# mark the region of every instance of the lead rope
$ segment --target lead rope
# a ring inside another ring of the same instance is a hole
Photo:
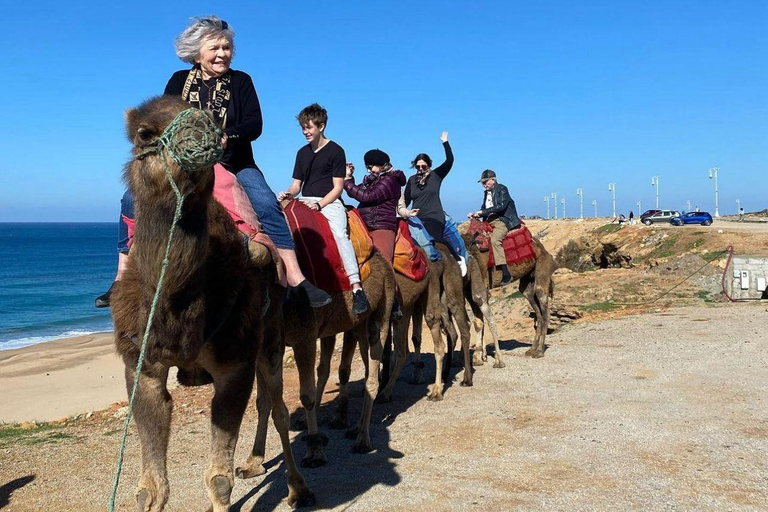
[[[145,357],[147,343],[156,308],[162,289],[166,271],[169,265],[171,245],[176,227],[180,218],[185,197],[181,193],[171,174],[168,164],[168,154],[187,172],[199,171],[214,164],[221,157],[222,149],[220,141],[221,131],[209,116],[199,110],[191,108],[179,113],[167,127],[155,143],[140,150],[137,156],[138,160],[150,154],[156,154],[163,159],[164,170],[176,197],[176,206],[156,291],[153,299],[141,345],[135,376],[122,436],[118,460],[111,494],[109,500],[109,512],[114,512],[116,496],[123,464],[126,442],[136,394]],[[188,129],[190,133],[182,134],[181,129]]]

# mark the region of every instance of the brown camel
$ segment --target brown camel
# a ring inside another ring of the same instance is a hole
[[[467,262],[468,272],[464,279],[464,292],[466,300],[473,313],[473,324],[476,337],[476,342],[472,345],[475,349],[473,355],[473,365],[480,366],[484,364],[487,359],[484,340],[485,325],[487,324],[492,335],[495,347],[493,368],[505,368],[502,358],[499,343],[499,339],[494,318],[490,304],[490,290],[487,283],[488,273],[480,269],[480,264],[474,255],[470,252]]]
[[[557,268],[555,260],[539,240],[533,236],[532,240],[535,259],[518,264],[507,264],[510,273],[514,280],[519,280],[519,290],[529,302],[534,312],[536,333],[531,346],[525,354],[534,358],[539,358],[544,356],[546,337],[550,318],[549,307],[549,301],[554,292],[554,281],[552,276]],[[483,269],[487,269],[491,251],[481,252],[478,246],[473,234],[464,234],[463,238],[471,255],[476,259],[481,271],[480,274],[488,290],[494,287],[494,283],[500,283],[501,271],[482,272]],[[481,336],[480,346],[483,360],[486,356],[486,348]],[[496,356],[498,361],[499,348],[496,342]],[[494,333],[494,339],[498,339]]]
[[[306,437],[307,453],[302,462],[303,467],[318,467],[328,462],[322,448],[328,443],[328,437],[318,431],[317,413],[329,375],[331,359],[337,333],[345,333],[339,372],[340,378],[340,409],[337,420],[331,424],[338,428],[346,427],[346,405],[348,401],[348,385],[355,345],[359,345],[362,358],[366,367],[366,378],[364,404],[358,424],[347,431],[347,436],[356,439],[353,451],[363,454],[372,450],[369,432],[373,403],[379,388],[378,366],[381,360],[384,341],[387,336],[392,305],[395,294],[395,277],[391,265],[376,251],[370,259],[371,271],[363,286],[369,302],[369,309],[359,316],[352,313],[352,295],[350,291],[332,293],[332,304],[312,310],[308,305],[288,306],[284,308],[286,338],[293,349],[300,380],[300,399],[306,413],[308,433]],[[252,451],[245,464],[238,469],[238,474],[245,478],[262,474],[267,432],[266,422],[271,404],[257,396],[258,424]],[[321,339],[320,359],[317,369],[317,384],[315,380],[314,367],[317,355],[317,338]],[[375,361],[376,367],[372,372],[368,370],[369,356]]]
[[[442,305],[440,312],[441,324],[447,333],[448,344],[442,343],[442,337],[436,338],[434,324],[430,327],[435,345],[436,374],[434,383],[428,397],[428,401],[439,401],[443,399],[444,382],[449,378],[452,361],[451,353],[459,338],[453,324],[455,319],[461,337],[464,371],[461,386],[473,386],[472,364],[469,356],[471,339],[469,325],[469,321],[464,302],[464,281],[458,264],[447,247],[440,243],[435,244],[442,257],[441,263],[443,268],[436,285],[430,280],[430,303],[434,287],[439,286],[439,294]],[[413,383],[423,383],[423,363],[421,359],[421,324],[424,310],[416,308],[413,314],[412,340],[414,345],[414,366]],[[430,262],[430,274],[435,263]],[[433,312],[431,316],[434,318],[437,313]]]
[[[445,344],[442,337],[441,327],[442,323],[448,324],[449,336],[457,337],[453,325],[449,323],[448,311],[441,300],[441,286],[445,265],[442,259],[433,263],[423,254],[428,264],[428,276],[418,283],[399,273],[395,274],[398,287],[398,301],[401,307],[402,317],[393,322],[392,335],[388,336],[384,351],[382,377],[382,389],[377,397],[378,401],[389,402],[396,382],[406,361],[408,353],[408,329],[412,318],[417,318],[420,327],[423,316],[431,332],[434,346],[445,350]],[[414,383],[423,383],[423,362],[419,361],[414,372]],[[392,346],[394,342],[396,357],[393,369],[391,363]],[[417,342],[420,355],[420,335]],[[414,319],[414,325],[418,324]]]
[[[134,159],[126,166],[125,177],[135,198],[136,224],[134,243],[125,275],[116,285],[112,298],[116,350],[124,360],[127,389],[130,395],[136,378],[139,382],[133,411],[142,451],[142,467],[137,492],[138,510],[156,512],[163,510],[169,495],[166,464],[173,401],[166,386],[170,366],[178,366],[181,384],[196,385],[212,382],[215,391],[211,406],[211,457],[203,478],[214,512],[228,511],[234,482],[233,457],[241,422],[256,375],[260,386],[269,392],[274,422],[281,438],[288,475],[288,504],[309,505],[315,501],[294,461],[288,433],[290,416],[283,401],[282,361],[284,342],[281,307],[284,291],[277,283],[274,267],[252,268],[243,247],[243,238],[222,206],[212,199],[214,172],[211,166],[192,172],[183,170],[157,141],[168,125],[190,105],[176,97],[164,96],[149,100],[126,114],[128,139],[133,143]],[[147,342],[146,357],[140,375],[135,375],[142,341],[161,269],[177,200],[166,175],[167,170],[186,198],[174,236],[166,274]],[[209,124],[206,131],[198,131],[217,141],[220,137]],[[171,143],[177,143],[192,131],[185,127]],[[207,116],[201,111],[193,111],[193,116]]]

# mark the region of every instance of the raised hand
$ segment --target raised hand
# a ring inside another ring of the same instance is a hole
[[[447,131],[443,131],[440,137],[440,138],[443,143],[448,142],[448,133]]]

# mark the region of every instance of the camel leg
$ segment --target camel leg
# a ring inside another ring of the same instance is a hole
[[[462,288],[454,289],[453,282],[446,283],[446,291],[445,295],[448,308],[450,312],[456,319],[462,342],[462,352],[464,367],[464,375],[460,386],[473,386],[472,366],[472,362],[469,349],[470,345],[470,337],[469,320],[466,312],[464,295]]]
[[[535,335],[530,347],[524,355],[536,358],[543,357],[543,350],[538,351],[541,323],[542,325],[542,316],[539,303],[536,298],[536,290],[535,281],[531,275],[525,275],[520,280],[519,290],[528,301],[535,315]]]
[[[537,326],[537,335],[535,341],[536,344],[532,347],[534,351],[532,357],[543,357],[545,350],[545,342],[550,319],[549,304],[549,298],[553,287],[551,274],[546,271],[540,271],[537,266],[535,280],[535,298],[539,308],[538,312],[539,316]]]
[[[392,372],[392,367],[393,339],[397,324],[402,321],[402,317],[399,321],[392,321],[392,327],[387,334],[386,343],[385,341],[381,359],[381,370],[379,380],[381,388],[377,396],[377,400],[385,400],[381,392],[384,389],[389,386]]]
[[[317,467],[325,464],[326,460],[322,450],[322,438],[319,434],[317,418],[317,411],[320,405],[316,403],[315,363],[317,350],[316,345],[316,339],[311,334],[305,337],[297,335],[293,345],[294,356],[300,379],[300,399],[306,415],[307,425],[307,434],[304,439],[307,444],[307,453],[300,464],[304,467]]]
[[[396,359],[394,368],[388,378],[384,387],[379,393],[376,401],[386,402],[390,402],[394,387],[405,363],[408,351],[407,340],[408,328],[409,320],[413,313],[409,311],[403,311],[403,317],[394,323],[392,339],[388,341],[388,346],[395,344]],[[384,374],[388,374],[387,368],[390,363],[389,357],[383,358]],[[384,355],[386,356],[388,351],[385,349]]]
[[[484,315],[474,297],[471,293],[466,293],[466,299],[470,306],[473,313],[472,322],[473,329],[476,339],[475,343],[471,344],[474,349],[473,358],[473,366],[482,366],[487,360],[487,353],[484,338],[484,327],[485,329]]]
[[[491,308],[490,303],[486,301],[479,307],[483,315],[484,323],[487,323],[490,331],[493,338],[495,351],[494,356],[495,362],[492,368],[505,368],[505,363],[503,362],[499,343],[499,338]],[[485,347],[483,344],[483,352],[485,355]]]
[[[140,441],[142,455],[141,474],[137,488],[136,495],[138,510],[142,512],[157,512],[163,510],[169,496],[169,488],[166,467],[167,453],[171,416],[173,406],[171,397],[166,388],[168,368],[158,364],[144,364],[134,403],[133,414]],[[124,354],[126,386],[130,397],[134,384],[135,370],[137,363],[137,355]]]
[[[428,325],[431,323],[431,329],[434,345],[435,365],[435,380],[431,390],[427,398],[430,401],[441,401],[443,398],[443,370],[447,351],[446,342],[440,334],[435,338],[435,330],[432,326],[441,323],[447,332],[447,345],[451,346],[455,343],[456,337],[456,333],[446,307],[441,303],[440,306],[440,321],[432,315],[435,313],[428,308],[426,318]],[[446,362],[450,365],[450,359]]]
[[[321,346],[319,362],[317,368],[317,382],[315,402],[317,410],[321,407],[323,394],[329,377],[331,361],[335,344],[335,335],[321,338]]]
[[[331,428],[336,429],[343,429],[348,427],[349,384],[352,363],[357,341],[353,333],[350,331],[344,333],[343,340],[341,359],[339,367],[339,398],[335,416],[331,423]]]
[[[270,415],[272,406],[268,388],[260,369],[257,364],[256,373],[256,381],[257,385],[256,394],[257,422],[256,434],[251,453],[243,465],[237,467],[235,472],[237,477],[241,479],[247,479],[262,475],[266,473],[263,463],[265,456],[266,441]]]
[[[422,360],[421,348],[422,342],[422,320],[424,312],[422,308],[418,307],[414,311],[412,317],[412,333],[411,338],[414,348],[414,353],[413,360],[414,368],[411,380],[408,382],[411,384],[423,384],[425,380],[423,375],[424,363]],[[402,320],[405,321],[407,317]]]
[[[350,437],[356,433],[356,441],[353,447],[352,451],[356,453],[369,453],[372,449],[369,433],[373,404],[379,389],[378,374],[378,367],[381,355],[379,350],[379,358],[371,357],[376,366],[367,370],[365,383],[364,400],[361,415],[356,427],[347,432],[347,437]],[[379,331],[381,319],[375,321],[372,317],[368,322],[356,328],[355,332],[361,353],[367,355],[370,351],[371,345],[375,346],[382,343],[380,339],[381,335]]]
[[[283,451],[284,462],[287,469],[288,491],[287,503],[291,506],[313,506],[315,502],[314,495],[307,486],[296,464],[291,447],[289,433],[289,414],[283,398],[283,371],[282,367],[283,357],[283,350],[276,355],[271,353],[258,357],[258,365],[271,400],[273,422],[280,437]]]
[[[214,395],[211,405],[211,459],[204,475],[204,479],[213,512],[227,512],[230,506],[231,494],[234,484],[234,467],[233,460],[241,422],[251,393],[255,375],[255,365],[251,360],[236,366],[232,365],[220,366],[210,363],[203,366],[214,378]]]

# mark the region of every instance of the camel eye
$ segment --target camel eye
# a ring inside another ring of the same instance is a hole
[[[139,138],[143,142],[148,142],[153,137],[153,133],[152,130],[145,128],[139,128],[138,133]]]

